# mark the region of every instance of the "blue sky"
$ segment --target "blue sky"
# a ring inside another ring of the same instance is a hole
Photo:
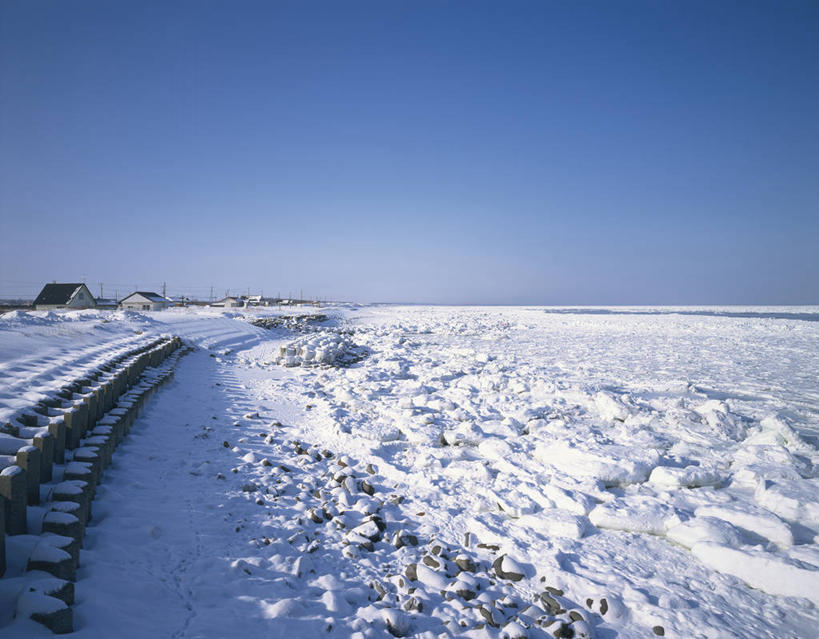
[[[36,293],[42,281],[86,279],[96,293],[100,281],[123,296],[134,286],[207,296],[211,284],[221,296],[226,288],[364,301],[541,304],[716,304],[819,303],[819,4],[812,2],[127,2],[2,0],[0,15],[0,295]]]

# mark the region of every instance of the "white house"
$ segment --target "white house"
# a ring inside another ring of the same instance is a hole
[[[95,299],[84,283],[54,283],[45,285],[34,302],[35,310],[49,310],[66,308],[75,309],[84,309],[96,307]]]
[[[172,301],[154,292],[143,292],[137,291],[126,297],[119,302],[119,308],[125,310],[151,311],[164,310],[171,306]]]
[[[111,298],[103,298],[99,297],[95,299],[96,304],[96,308],[103,310],[116,310],[118,304],[116,300]]]
[[[228,296],[217,301],[212,303],[211,306],[218,307],[232,308],[237,307],[246,307],[247,297],[243,295],[241,296]]]

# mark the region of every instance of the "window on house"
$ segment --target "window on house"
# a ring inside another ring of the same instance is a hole
[[[142,310],[150,310],[150,305],[146,304],[142,305]]]

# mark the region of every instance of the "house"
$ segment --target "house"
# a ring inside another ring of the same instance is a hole
[[[233,308],[236,307],[246,307],[247,297],[243,295],[241,296],[228,296],[222,299],[212,303],[212,306],[217,307]]]
[[[116,310],[118,304],[116,300],[111,298],[95,298],[96,308],[100,310]]]
[[[214,307],[221,307],[230,308],[241,307],[245,308],[257,306],[268,306],[275,305],[278,300],[275,298],[267,298],[260,295],[240,295],[236,296],[228,296],[212,303],[210,305]]]
[[[166,309],[173,304],[170,300],[156,293],[152,292],[137,291],[126,297],[119,302],[119,308],[125,310],[153,311]]]
[[[94,297],[84,283],[55,283],[45,285],[33,303],[35,310],[48,310],[68,308],[73,309],[81,309],[96,308],[96,303]]]

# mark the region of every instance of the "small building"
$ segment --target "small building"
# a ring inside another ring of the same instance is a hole
[[[96,308],[100,310],[116,310],[118,305],[117,300],[110,298],[95,298]]]
[[[119,303],[119,308],[125,310],[152,311],[164,310],[172,305],[172,301],[156,293],[152,292],[137,291],[122,299]]]
[[[55,283],[45,285],[33,303],[35,310],[76,309],[96,308],[96,303],[94,297],[84,283]]]
[[[211,304],[212,306],[217,307],[233,308],[238,307],[246,307],[247,297],[243,295],[240,296],[227,296]]]
[[[209,305],[214,307],[235,308],[240,307],[245,308],[260,306],[270,306],[274,305],[278,302],[278,298],[267,298],[260,295],[239,295],[235,296],[227,296],[217,301],[213,302]]]

